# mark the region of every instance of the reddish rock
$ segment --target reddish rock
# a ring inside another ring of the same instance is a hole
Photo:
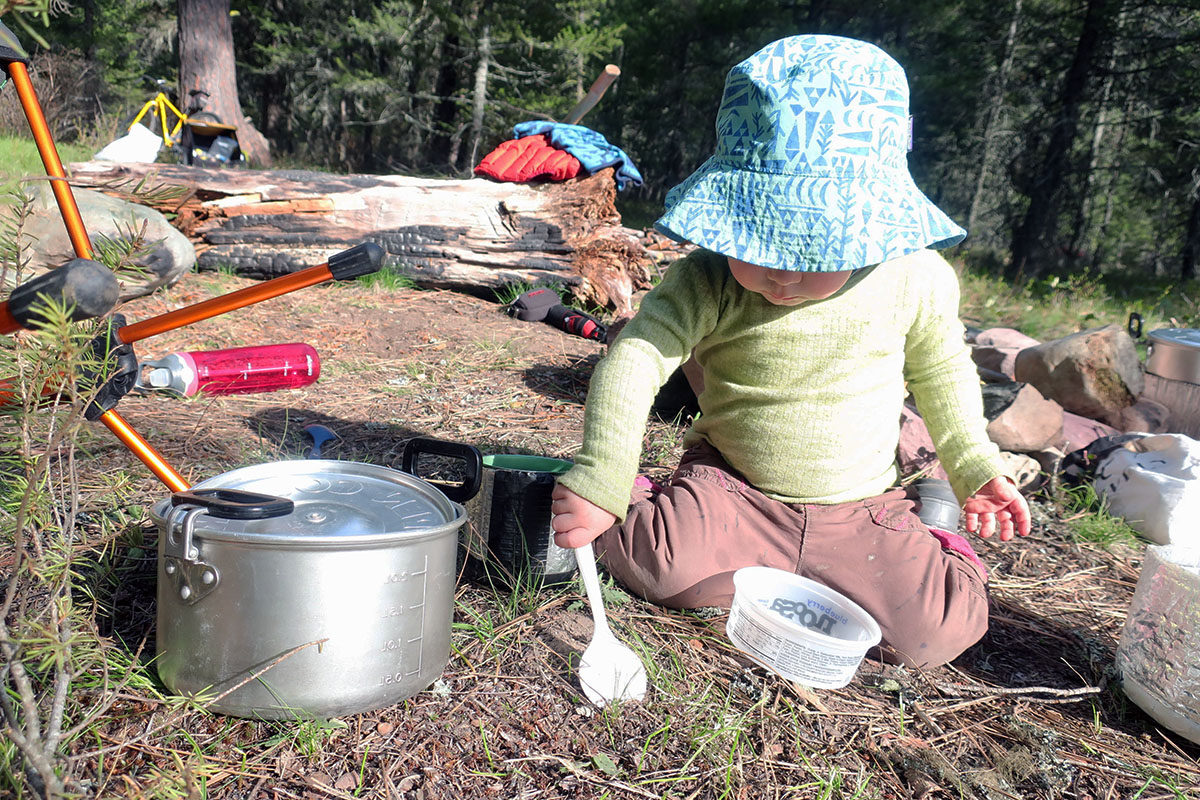
[[[1014,382],[1003,384],[990,384],[983,387],[985,413],[989,420],[987,428],[988,437],[1003,450],[1020,453],[1029,453],[1044,450],[1060,443],[1063,435],[1063,409],[1058,403],[1046,398],[1032,385]]]
[[[1039,341],[1010,328],[992,328],[978,332],[972,341],[971,356],[977,366],[1004,375],[1010,379],[1014,377],[1016,356],[1023,350],[1038,345]]]
[[[1061,449],[1067,453],[1086,447],[1101,437],[1111,436],[1121,433],[1116,428],[1101,422],[1069,412],[1064,412],[1063,419],[1063,434],[1064,442]]]
[[[906,404],[903,408],[901,419],[900,438],[897,454],[897,459],[902,477],[921,473],[928,477],[949,479],[938,460],[932,441],[924,422],[915,409]]]
[[[1017,355],[1014,371],[1015,380],[1032,384],[1046,397],[1056,401],[1067,411],[1115,425],[1122,410],[1132,405],[1144,389],[1144,377],[1141,363],[1132,339],[1122,327],[1114,324],[1082,332],[1024,349]]]

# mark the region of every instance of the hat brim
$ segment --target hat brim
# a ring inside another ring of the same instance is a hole
[[[744,262],[772,269],[809,272],[828,272],[853,270],[897,258],[922,249],[941,249],[960,243],[967,232],[951,220],[918,189],[906,170],[879,170],[872,173],[848,176],[813,171],[803,176],[751,171],[724,162],[714,155],[684,182],[667,193],[666,212],[655,224],[655,228],[676,241],[689,242]]]

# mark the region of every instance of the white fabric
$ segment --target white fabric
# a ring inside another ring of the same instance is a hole
[[[163,142],[161,137],[140,123],[136,123],[130,127],[128,133],[105,146],[94,155],[94,159],[119,162],[138,162],[151,163],[155,161]]]
[[[1146,435],[1128,443],[1108,455],[1097,465],[1094,486],[1098,496],[1107,499],[1110,513],[1125,519],[1127,524],[1158,545],[1170,544],[1200,548],[1200,442],[1181,434]]]

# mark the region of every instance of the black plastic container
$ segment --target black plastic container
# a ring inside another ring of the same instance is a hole
[[[553,540],[550,509],[551,497],[557,478],[572,466],[570,461],[530,455],[497,454],[484,456],[480,492],[466,504],[470,520],[469,537],[460,542],[464,577],[511,586],[526,582],[542,585],[552,585],[570,580],[576,571],[574,552],[557,546]]]

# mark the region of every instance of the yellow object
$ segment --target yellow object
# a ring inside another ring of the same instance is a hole
[[[168,148],[173,146],[179,142],[182,128],[187,119],[186,115],[173,104],[166,94],[160,91],[142,107],[131,124],[130,129],[148,114],[159,122],[160,126],[159,132],[162,137],[164,143]]]

